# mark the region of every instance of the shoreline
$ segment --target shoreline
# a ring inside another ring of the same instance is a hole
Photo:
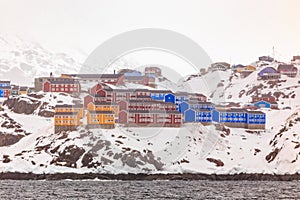
[[[232,175],[202,174],[193,174],[189,173],[179,174],[108,174],[88,173],[84,174],[70,173],[41,174],[28,173],[8,172],[0,173],[0,180],[62,180],[68,179],[73,180],[91,180],[95,179],[104,180],[110,180],[133,181],[142,181],[165,180],[187,180],[185,181],[194,180],[198,180],[221,181],[295,181],[300,180],[300,174],[279,175],[271,174],[236,174]]]

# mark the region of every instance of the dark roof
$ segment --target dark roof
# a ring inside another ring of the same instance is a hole
[[[9,86],[0,86],[0,89],[11,89],[11,87]]]
[[[190,104],[197,105],[195,104],[208,105],[213,105],[213,103],[211,102],[205,102],[193,101],[189,101],[185,103]],[[183,102],[182,101],[182,103],[183,103]]]
[[[29,88],[27,87],[20,87],[19,90],[21,91],[25,91]]]
[[[212,112],[212,110],[202,109],[194,109],[190,108],[186,110],[193,110],[199,112]]]
[[[176,104],[174,104],[170,102],[165,102],[152,100],[148,100],[142,101],[144,100],[137,100],[131,99],[127,102],[132,103],[141,103],[156,104],[168,104],[176,106],[174,105]]]
[[[114,112],[112,111],[89,111],[90,114],[114,114]]]
[[[77,112],[56,112],[55,115],[77,115]]]
[[[252,111],[247,110],[246,112],[252,114],[266,114],[260,111],[256,111],[250,110]]]
[[[290,64],[281,64],[278,66],[278,70],[297,70],[297,69],[294,65]]]
[[[229,112],[227,113],[232,112],[237,112],[241,113],[242,112],[246,112],[246,110],[245,109],[237,108],[218,108],[215,110],[222,112]]]
[[[118,78],[124,75],[122,74],[63,74],[65,75],[75,77],[84,79],[85,78],[95,79],[110,78]]]
[[[52,84],[79,84],[79,82],[73,79],[63,79],[59,80],[61,79],[57,79],[55,80],[47,80]]]
[[[170,114],[181,114],[179,111],[175,110],[130,110],[127,112],[132,113],[143,113],[141,114],[146,113],[151,113],[149,114],[153,113],[157,113],[161,114],[165,113]]]
[[[66,104],[59,104],[54,107],[56,108],[83,108],[83,105],[81,104],[82,105],[78,104],[74,105]]]
[[[0,81],[0,83],[6,83],[10,84],[10,81]]]
[[[151,96],[143,95],[137,95],[136,99],[137,98],[142,98],[140,99],[147,98],[151,98]]]
[[[92,102],[93,104],[98,105],[119,105],[117,103],[111,102],[101,102],[95,101],[97,102]]]
[[[148,90],[152,93],[174,93],[170,90]]]
[[[124,79],[129,80],[142,80],[149,77],[145,76],[129,76]]]

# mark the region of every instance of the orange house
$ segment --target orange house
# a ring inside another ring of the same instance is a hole
[[[88,128],[105,128],[109,129],[114,128],[115,124],[115,119],[114,121],[115,115],[113,111],[88,111],[87,116],[87,124]]]
[[[55,132],[56,133],[63,131],[69,131],[76,130],[77,127],[81,124],[80,122],[80,118],[78,113],[76,112],[56,112],[54,116],[54,120]]]
[[[75,105],[71,105],[64,104],[60,105],[56,105],[55,110],[55,112],[77,112],[80,118],[83,118],[84,116],[84,109],[82,104]]]
[[[119,112],[119,105],[117,103],[109,102],[91,102],[87,105],[87,109],[90,111],[113,111],[117,119],[117,116]]]

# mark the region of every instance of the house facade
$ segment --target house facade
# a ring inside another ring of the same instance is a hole
[[[127,83],[131,83],[138,84],[151,87],[155,88],[155,78],[147,76],[127,76],[126,78],[125,76],[124,82]]]
[[[212,110],[208,110],[194,109],[188,109],[184,111],[184,123],[202,123],[204,125],[208,125],[212,123]]]
[[[263,69],[258,73],[258,80],[265,80],[276,79],[280,79],[281,75],[277,70],[272,67],[267,67]]]
[[[230,67],[231,65],[229,63],[223,62],[219,62],[215,63],[212,63],[210,67],[209,68],[210,71],[225,71],[231,68]]]
[[[75,78],[76,79],[82,84],[89,83],[96,83],[100,82],[115,85],[124,85],[124,81],[125,77],[124,74],[62,74],[62,76]]]
[[[79,95],[81,91],[80,83],[77,80],[73,79],[56,79],[56,81],[52,81],[52,80],[44,82],[43,89],[44,92],[54,92],[67,93],[72,94]]]
[[[113,129],[115,126],[115,115],[113,111],[99,111],[89,110],[87,114],[87,127],[90,128],[98,128],[109,129]]]
[[[277,69],[277,70],[280,74],[285,75],[292,78],[296,77],[296,76],[298,72],[297,66],[296,68],[294,65],[290,64],[280,64]]]
[[[154,77],[158,77],[162,75],[162,70],[158,67],[146,67],[144,73],[146,76],[156,78]]]
[[[84,108],[82,104],[71,105],[69,104],[59,104],[55,106],[55,112],[58,113],[77,113],[80,119],[82,119],[84,116]]]
[[[58,133],[62,131],[72,131],[76,130],[79,125],[81,124],[80,122],[80,118],[78,113],[76,112],[56,112],[54,116],[54,127],[55,133]]]
[[[0,81],[0,98],[6,98],[11,95],[11,88],[10,81]]]
[[[125,111],[127,110],[121,110],[119,114],[119,123],[123,123],[127,126],[140,127],[180,127],[182,123],[182,114],[175,110],[169,110],[165,111],[159,110],[131,110]]]

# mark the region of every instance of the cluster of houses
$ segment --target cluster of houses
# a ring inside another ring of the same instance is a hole
[[[35,91],[35,89],[31,87],[24,86],[12,85],[10,81],[0,80],[0,98],[6,98],[12,95],[13,96],[17,96],[19,95],[31,93]]]
[[[143,74],[137,70],[124,69],[112,74],[63,74],[59,77],[54,77],[51,73],[49,77],[39,77],[34,79],[35,88],[22,87],[11,85],[9,81],[0,81],[0,97],[7,97],[11,95],[17,95],[40,91],[55,93],[68,93],[77,96],[81,94],[86,94],[80,103],[72,104],[60,104],[55,107],[54,124],[56,133],[62,131],[76,130],[79,126],[83,125],[89,128],[99,128],[110,129],[115,128],[115,124],[121,124],[128,127],[179,127],[184,123],[200,123],[204,125],[216,124],[220,123],[232,128],[261,129],[265,129],[266,119],[266,114],[259,110],[262,108],[278,109],[278,105],[275,98],[269,94],[265,94],[253,96],[250,104],[246,104],[241,108],[231,106],[217,105],[208,101],[205,95],[198,93],[182,92],[180,91],[174,92],[170,90],[159,90],[155,89],[155,78],[161,76],[161,69],[157,67],[146,67]],[[264,80],[278,78],[282,74],[286,75],[290,77],[295,77],[298,69],[291,64],[290,65],[280,64],[277,69],[267,67],[258,73],[259,78]],[[251,65],[245,66],[241,65],[231,66],[228,63],[220,62],[212,64],[208,70],[215,71],[232,69],[243,77],[247,76],[257,69]],[[154,89],[121,89],[115,86],[125,85],[127,83],[133,83],[151,87]],[[270,57],[260,57],[261,61],[271,62],[275,60]],[[82,92],[82,84],[90,84],[93,86]],[[295,62],[300,58],[294,57]]]
[[[129,127],[179,127],[184,123],[200,123],[204,125],[209,125],[215,123],[221,123],[230,127],[238,128],[257,129],[265,129],[266,119],[265,113],[256,110],[243,108],[234,108],[219,106],[207,101],[207,97],[201,93],[178,92],[173,92],[169,90],[129,89],[112,89],[108,84],[99,82],[88,90],[88,94],[83,98],[83,104],[75,105],[57,105],[54,122],[55,128],[55,132],[59,132],[65,130],[73,130],[82,124],[89,128],[104,128],[109,129],[114,128],[116,123]]]
[[[279,63],[278,67],[276,69],[273,67],[268,66],[270,63],[275,61],[275,59],[269,56],[262,56],[258,59],[264,63],[260,66],[262,66],[266,65],[267,66],[261,70],[257,73],[257,79],[260,80],[265,80],[280,79],[281,75],[285,75],[289,77],[294,78],[297,76],[298,70],[296,66],[295,68],[295,64],[300,64],[300,56],[293,56],[293,59],[291,60],[291,64]],[[255,71],[257,71],[257,68],[251,65],[247,65],[245,66],[240,64],[231,66],[229,63],[223,62],[212,63],[211,65],[208,69],[208,71],[222,71],[233,70],[235,73],[240,74],[240,78],[245,78]],[[207,71],[205,69],[201,69],[199,73],[203,74]]]

